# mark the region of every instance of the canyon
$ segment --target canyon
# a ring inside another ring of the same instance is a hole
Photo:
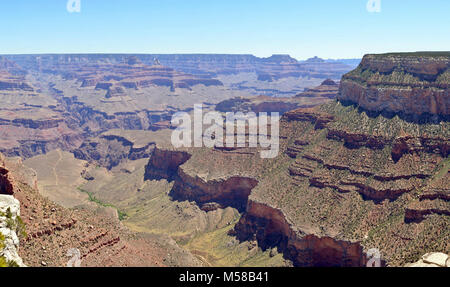
[[[380,250],[382,266],[400,266],[417,261],[428,252],[450,253],[450,203],[449,176],[450,126],[448,120],[450,55],[447,51],[372,55],[365,55],[358,67],[318,58],[298,61],[286,55],[259,58],[249,55],[122,55],[118,54],[62,55],[7,55],[0,58],[0,141],[0,191],[19,200],[27,235],[21,238],[18,253],[27,266],[62,266],[67,260],[65,253],[71,248],[79,248],[85,266],[366,266],[373,248]],[[261,147],[212,148],[174,147],[171,143],[172,115],[180,111],[191,113],[194,103],[203,103],[204,111],[233,112],[277,112],[281,114],[279,155],[273,159],[261,159]]]

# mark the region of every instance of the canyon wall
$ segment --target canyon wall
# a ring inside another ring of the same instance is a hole
[[[298,267],[326,267],[324,266],[358,267],[365,266],[367,257],[360,242],[353,242],[334,238],[327,236],[317,236],[313,234],[308,234],[297,229],[293,223],[288,221],[285,214],[279,209],[251,200],[249,202],[245,213],[235,228],[234,233],[241,240],[256,240],[261,248],[266,249],[276,247],[289,259]]]
[[[424,115],[438,115],[448,119],[450,112],[449,80],[450,76],[450,52],[419,52],[414,53],[375,55],[366,55],[356,69],[346,74],[342,77],[338,99],[343,102],[349,102],[369,111],[404,114],[417,116]]]

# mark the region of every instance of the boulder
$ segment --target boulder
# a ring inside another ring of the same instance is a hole
[[[2,243],[3,247],[0,251],[0,257],[2,257],[8,262],[14,261],[17,265],[22,267],[25,266],[21,258],[18,254],[19,244],[19,239],[16,233],[16,229],[14,225],[12,226],[11,222],[17,222],[18,216],[20,216],[20,202],[11,195],[0,195],[0,234],[2,234],[4,238]]]
[[[441,267],[446,267],[446,263],[448,263],[448,259],[449,257],[447,254],[438,252],[430,252],[432,253],[428,253],[422,256],[422,260],[426,263],[431,264],[435,264]]]

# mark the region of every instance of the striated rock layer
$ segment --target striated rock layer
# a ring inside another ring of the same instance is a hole
[[[346,74],[342,78],[338,100],[353,103],[368,111],[392,113],[400,113],[419,116],[424,115],[438,115],[448,118],[450,114],[450,98],[449,94],[450,82],[450,52],[420,52],[416,53],[406,53],[375,55],[366,55],[356,69]]]

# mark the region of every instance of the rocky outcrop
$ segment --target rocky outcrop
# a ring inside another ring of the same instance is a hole
[[[190,159],[192,155],[185,151],[178,151],[159,148],[155,148],[145,169],[145,180],[156,180],[165,179],[175,182],[169,195],[175,200],[183,201],[186,200],[195,202],[203,211],[211,211],[220,208],[232,207],[242,212],[244,211],[251,191],[258,183],[256,179],[242,176],[227,176],[220,178],[207,180],[198,176],[190,174],[181,166]]]
[[[246,212],[234,229],[234,234],[241,240],[257,240],[259,246],[265,249],[276,247],[288,258],[293,261],[295,266],[316,266],[337,266],[358,267],[365,266],[366,260],[366,256],[361,245],[357,242],[352,242],[338,239],[327,236],[319,236],[312,234],[308,234],[298,229],[291,223],[288,220],[281,210],[250,200],[247,207]]]
[[[11,183],[11,181],[8,174],[9,172],[10,171],[5,168],[0,166],[0,194],[7,195],[12,195],[13,193],[13,187]],[[0,159],[1,161],[1,157]]]
[[[146,168],[146,179],[159,179],[163,178],[175,181],[170,194],[173,199],[182,201],[187,200],[196,202],[201,209],[207,212],[220,208],[231,206],[243,212],[243,216],[232,233],[241,241],[256,240],[263,250],[276,247],[288,259],[293,261],[296,266],[364,266],[367,259],[362,246],[359,242],[312,234],[300,230],[288,220],[285,214],[280,210],[258,202],[249,198],[252,191],[258,184],[257,180],[249,177],[237,176],[229,176],[222,179],[211,179],[207,180],[197,175],[190,174],[183,165],[190,157],[187,152],[166,150],[157,147]]]
[[[443,174],[437,177],[422,189],[422,192],[419,196],[418,201],[411,202],[405,209],[405,222],[410,223],[420,223],[430,216],[437,215],[450,216],[450,188],[447,186],[450,179],[450,173],[444,169]]]
[[[450,147],[450,140],[442,137],[430,137],[425,135],[420,137],[406,136],[400,136],[393,139],[377,135],[373,135],[364,133],[349,132],[345,130],[341,130],[330,128],[326,136],[330,139],[343,141],[346,147],[351,148],[356,148],[367,147],[373,149],[382,149],[386,146],[392,146],[391,153],[392,158],[396,163],[404,154],[409,154],[432,153],[441,155],[442,157],[446,157],[449,155]]]
[[[20,202],[11,195],[0,194],[0,267],[4,264],[7,266],[18,266],[22,267],[25,266],[21,258],[18,253],[19,247],[19,239],[22,223],[20,216]]]
[[[69,115],[65,120],[70,127],[77,130],[81,127],[90,135],[96,135],[102,132],[113,129],[138,130],[158,130],[171,127],[170,120],[173,114],[179,110],[171,109],[153,111],[149,111],[145,109],[136,111],[133,107],[132,111],[126,112],[106,113],[89,106],[83,102],[78,100],[76,96],[72,97],[64,97],[61,91],[53,91],[62,98],[62,105]],[[119,86],[114,86],[105,93],[105,101],[112,100],[116,97],[127,96],[123,93],[123,88]],[[123,100],[119,98],[119,101]]]
[[[416,137],[410,136],[389,137],[362,132],[348,131],[346,127],[338,128],[335,122],[339,120],[333,116],[315,109],[299,109],[285,114],[284,118],[288,121],[305,121],[314,125],[315,129],[321,128],[326,130],[326,139],[332,141],[317,146],[314,152],[305,152],[305,148],[312,142],[308,134],[296,139],[292,144],[287,147],[286,152],[289,156],[296,159],[289,168],[290,176],[306,178],[311,186],[319,188],[331,188],[341,193],[346,193],[355,191],[361,194],[363,198],[380,202],[386,199],[394,200],[404,194],[415,190],[419,184],[423,185],[422,180],[431,178],[434,166],[427,169],[425,165],[419,166],[407,163],[414,157],[422,156],[428,153],[427,157],[436,157],[440,160],[448,156],[448,140],[443,137],[430,138],[424,135]],[[365,163],[349,163],[341,158],[347,156],[360,157],[362,153],[367,153],[367,149],[371,150],[368,156],[372,153],[381,154],[383,150],[389,149],[391,158],[377,159],[365,158]],[[384,166],[384,171],[376,171],[370,168],[369,160],[374,160],[373,165],[377,164],[381,161]],[[413,217],[415,213],[419,219],[419,213],[429,214],[433,211],[412,211],[407,209],[406,218]],[[445,210],[434,209],[434,213],[447,214]],[[335,146],[334,141],[341,142],[343,146]],[[329,154],[332,149],[336,154],[342,151],[342,155]],[[436,161],[429,158],[430,162]]]
[[[294,97],[280,97],[262,96],[239,98],[234,98],[222,101],[216,105],[216,110],[223,112],[237,111],[246,112],[253,112],[257,113],[266,112],[277,112],[281,114],[300,108],[309,108],[326,102],[336,97],[339,85],[332,80],[328,79],[323,82],[320,86],[313,88],[306,89],[303,93],[298,94]]]
[[[421,115],[432,115],[447,118],[450,114],[450,99],[449,94],[450,82],[449,78],[450,72],[450,52],[420,52],[418,53],[407,53],[376,55],[366,55],[356,69],[344,75],[341,81],[338,98],[340,101],[353,103],[366,110],[374,112],[395,113],[410,115],[415,115],[414,119],[419,120]]]
[[[99,165],[110,169],[118,165],[126,160],[136,160],[150,157],[156,143],[150,142],[143,146],[135,147],[134,143],[123,137],[116,135],[100,135],[100,136],[86,141],[78,148],[73,151],[75,158],[85,160],[89,162],[94,162]]]
[[[238,211],[243,212],[247,205],[247,201],[252,189],[258,184],[257,180],[248,177],[232,176],[227,178],[210,180],[206,181],[196,176],[189,175],[181,168],[179,168],[174,185],[170,194],[173,199],[182,201],[187,200],[196,202],[202,210],[210,211],[219,208],[225,208],[230,206],[237,209]]]
[[[432,252],[424,255],[422,257],[419,261],[405,265],[405,267],[450,267],[450,258],[448,254],[437,252]]]
[[[174,180],[177,175],[179,166],[185,163],[191,156],[188,152],[163,149],[156,147],[151,155],[150,159],[145,169],[145,180],[155,180],[166,179],[170,181]]]
[[[53,119],[37,119],[39,120],[28,119],[18,118],[11,121],[1,119],[4,124],[9,123],[13,125],[20,126],[27,128],[34,129],[39,129],[43,130],[55,128],[59,126],[59,124],[63,122],[65,120],[57,118]]]

